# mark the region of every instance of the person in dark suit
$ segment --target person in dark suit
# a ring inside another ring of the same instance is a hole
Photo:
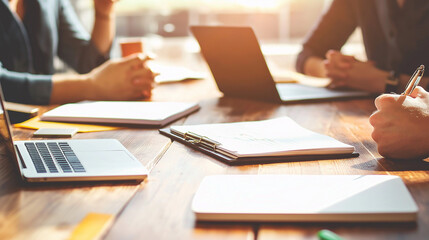
[[[297,58],[296,67],[299,72],[318,77],[328,77],[332,80],[330,88],[347,88],[358,89],[376,93],[389,92],[402,92],[410,76],[419,65],[423,64],[429,66],[429,0],[334,0],[303,44],[303,49]],[[359,61],[353,56],[344,55],[340,50],[349,37],[357,27],[361,28],[363,40],[368,61]],[[429,82],[429,78],[423,78],[421,84],[426,87]]]
[[[94,0],[95,20],[91,35],[87,33],[79,21],[69,0],[0,0],[0,80],[6,100],[20,103],[35,104],[55,104],[85,100],[130,100],[150,97],[155,74],[147,67],[146,63],[150,58],[141,54],[137,54],[121,59],[109,60],[109,55],[115,31],[114,8],[116,0]],[[75,70],[76,74],[59,74],[55,72],[54,63],[56,56]]]

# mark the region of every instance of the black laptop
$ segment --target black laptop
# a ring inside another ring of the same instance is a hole
[[[192,26],[191,30],[200,45],[201,52],[208,64],[219,89],[226,96],[253,99],[274,102],[290,102],[329,99],[340,99],[362,97],[370,96],[371,94],[367,92],[351,90],[333,90],[325,88],[292,83],[275,83],[266,63],[256,36],[251,27],[201,26]]]

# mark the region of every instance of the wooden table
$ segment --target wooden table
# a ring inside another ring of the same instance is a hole
[[[229,166],[158,134],[157,129],[132,128],[105,132],[76,134],[75,139],[99,138],[118,138],[150,171],[150,176],[143,183],[74,183],[26,185],[20,182],[19,176],[10,159],[3,153],[0,160],[0,239],[66,239],[83,218],[90,212],[107,213],[115,216],[113,224],[102,236],[107,239],[316,239],[316,232],[327,227],[347,239],[429,239],[429,162],[395,162],[381,158],[370,135],[372,128],[368,122],[368,117],[375,109],[372,99],[282,105],[239,99],[221,98],[212,79],[207,79],[158,86],[154,91],[153,100],[200,100],[201,110],[173,124],[190,124],[213,123],[268,119],[283,116],[289,116],[303,126],[314,131],[331,136],[346,143],[353,145],[360,154],[357,158],[239,166]],[[419,207],[418,222],[414,223],[365,224],[359,223],[233,223],[197,223],[190,208],[191,199],[203,177],[214,174],[392,174],[402,177]],[[198,55],[190,54],[184,64],[197,69],[208,70]],[[31,139],[32,130],[14,129],[15,139]]]

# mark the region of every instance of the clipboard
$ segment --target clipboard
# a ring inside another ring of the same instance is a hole
[[[178,135],[171,132],[170,128],[158,129],[161,134],[179,142],[189,147],[199,151],[211,157],[221,161],[229,165],[235,165],[233,166],[242,165],[268,163],[288,162],[301,161],[318,160],[337,159],[358,157],[359,153],[355,151],[355,152],[348,154],[334,154],[312,155],[277,156],[251,157],[236,157],[228,156],[217,151],[216,146],[218,143],[205,137],[197,135],[198,134],[188,132],[184,137]]]

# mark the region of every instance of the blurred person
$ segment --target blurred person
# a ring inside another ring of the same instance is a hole
[[[374,128],[372,135],[378,146],[378,151],[382,156],[393,159],[422,159],[429,156],[429,136],[427,133],[429,130],[429,92],[418,86],[410,96],[391,94],[384,94],[378,97],[375,101],[377,111],[371,115],[369,119],[370,123]]]
[[[128,100],[146,98],[150,97],[154,78],[154,73],[145,65],[149,58],[141,54],[137,54],[121,59],[109,60],[110,49],[114,38],[115,25],[114,8],[116,0],[94,0],[95,18],[93,29],[90,36],[79,21],[69,0],[0,0],[0,81],[7,101],[31,104],[56,104],[86,100]],[[77,72],[76,74],[55,74],[54,61],[56,56]]]
[[[302,73],[318,77],[327,77],[331,79],[330,88],[349,88],[363,90],[375,93],[402,91],[415,68],[422,64],[429,65],[429,1],[425,0],[333,0],[331,5],[304,42],[303,49],[298,56],[296,64],[297,70]],[[353,56],[344,55],[339,51],[357,27],[361,28],[366,54],[369,61],[359,61]],[[421,85],[428,86],[429,78],[422,78]]]

